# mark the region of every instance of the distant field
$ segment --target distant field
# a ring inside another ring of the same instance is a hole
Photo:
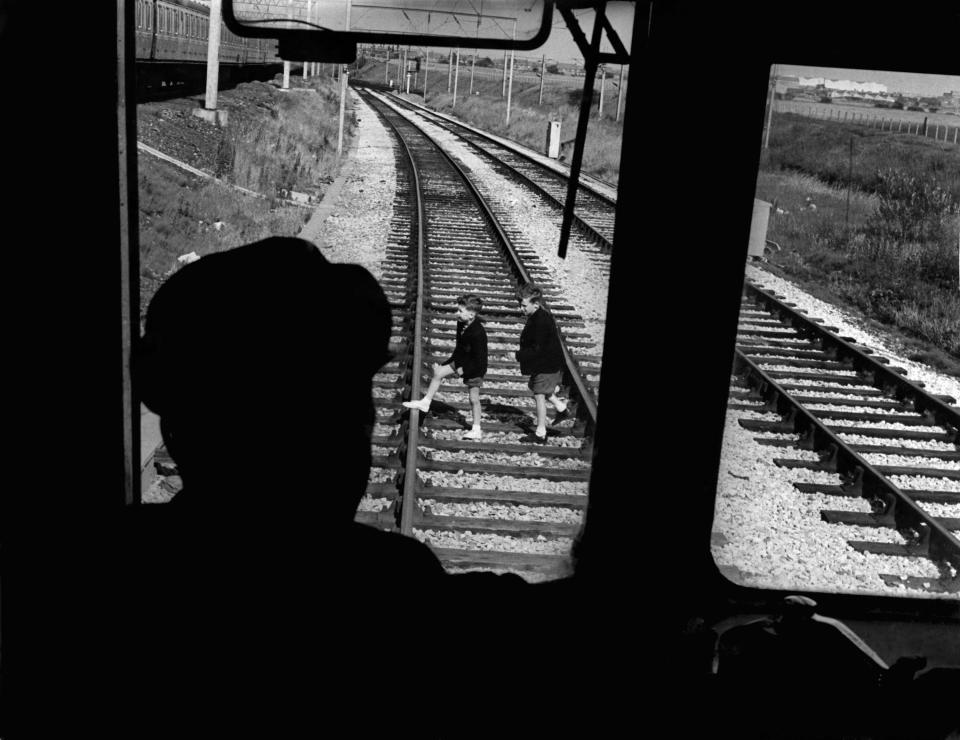
[[[885,133],[859,125],[817,120],[791,114],[774,115],[769,148],[762,155],[756,197],[776,205],[770,216],[768,237],[783,247],[770,261],[790,276],[823,297],[854,307],[861,315],[891,327],[900,337],[912,359],[922,361],[960,377],[960,291],[958,287],[958,239],[960,235],[960,148],[907,134]],[[847,187],[850,191],[849,222],[847,226]],[[850,142],[855,150],[851,169]]]
[[[774,113],[794,113],[802,115],[812,115],[819,118],[829,115],[836,116],[838,110],[841,117],[846,113],[848,122],[858,121],[862,119],[867,121],[878,118],[895,121],[894,126],[902,120],[905,129],[908,124],[914,127],[918,124],[922,125],[924,118],[928,119],[928,134],[930,127],[941,126],[940,139],[946,135],[952,143],[954,129],[960,128],[960,116],[942,112],[930,113],[839,103],[820,103],[780,100],[775,103]]]

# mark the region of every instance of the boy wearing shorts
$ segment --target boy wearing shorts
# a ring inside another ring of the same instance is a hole
[[[537,426],[534,433],[520,439],[524,442],[546,443],[546,402],[548,398],[557,411],[553,423],[568,417],[567,404],[556,395],[562,379],[563,355],[556,323],[551,314],[541,306],[542,290],[529,283],[520,290],[520,306],[527,319],[519,339],[520,347],[516,354],[521,374],[530,375],[528,386],[535,397],[537,416]]]
[[[478,315],[482,309],[482,301],[478,296],[470,294],[457,299],[457,312],[456,345],[452,356],[442,364],[433,363],[433,376],[426,394],[421,400],[403,402],[405,407],[427,412],[433,397],[446,377],[457,374],[468,388],[473,417],[471,430],[464,435],[465,439],[480,440],[482,436],[480,421],[481,417],[480,390],[484,376],[487,370],[487,335]]]

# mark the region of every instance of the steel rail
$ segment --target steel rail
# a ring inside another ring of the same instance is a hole
[[[439,126],[459,138],[482,155],[498,164],[509,168],[514,177],[542,196],[563,212],[564,203],[559,199],[522,172],[467,137],[455,131],[452,127],[461,125],[441,119],[440,121],[430,121],[435,125]],[[572,218],[584,237],[596,241],[604,253],[612,253],[613,243],[580,216],[574,213]],[[514,153],[528,160],[545,171],[548,171],[543,166],[519,152]],[[552,176],[563,179],[563,175],[553,171],[549,171]],[[477,133],[477,135],[487,139],[500,146],[497,142],[483,134]],[[608,205],[615,208],[615,203],[605,200]],[[406,100],[398,99],[402,104],[409,105]],[[426,111],[424,115],[434,115],[430,111]],[[603,197],[590,190],[591,194]]]
[[[413,178],[413,190],[416,194],[417,234],[417,264],[416,295],[412,352],[405,353],[406,362],[411,362],[411,400],[419,399],[422,367],[422,356],[424,281],[424,258],[425,244],[424,229],[425,219],[424,202],[417,164],[406,142],[397,127],[388,118],[384,117],[395,133],[410,164],[410,168]],[[411,409],[408,424],[399,517],[399,527],[402,534],[412,536],[417,507],[416,502],[416,474],[419,439],[419,409]]]
[[[763,304],[770,312],[778,315],[789,323],[803,335],[821,342],[824,349],[832,353],[837,360],[850,362],[855,370],[870,377],[875,386],[892,391],[897,399],[912,401],[917,412],[928,417],[940,425],[953,429],[952,435],[955,443],[960,443],[960,411],[925,391],[892,368],[886,366],[856,346],[829,331],[811,319],[786,305],[768,291],[746,282],[743,288],[747,296]]]
[[[520,284],[525,284],[534,282],[511,241],[494,215],[490,206],[462,168],[430,135],[418,128],[422,136],[431,142],[459,176],[478,203],[488,223],[505,252],[508,264]],[[577,418],[583,421],[586,426],[585,436],[592,439],[597,419],[597,404],[588,388],[578,365],[561,332],[558,331],[565,368],[565,378],[577,395]],[[541,302],[549,310],[549,303],[544,297]]]
[[[869,500],[883,502],[884,509],[877,517],[877,523],[901,530],[911,530],[917,534],[917,541],[911,544],[911,551],[917,555],[935,560],[948,561],[960,570],[960,542],[945,528],[825,425],[739,349],[735,350],[735,373],[746,376],[748,383],[753,385],[772,411],[785,417],[785,422],[801,435],[798,448],[826,453],[822,462],[847,480],[846,490]]]
[[[387,93],[389,97],[397,99],[407,106],[424,110],[428,114],[443,118],[453,125],[460,126],[469,130],[499,146],[504,147],[537,167],[566,180],[570,179],[567,175],[546,165],[527,154],[504,143],[484,132],[464,125],[428,108],[399,97],[394,93]],[[611,206],[615,208],[617,204],[616,200],[597,190],[588,183],[580,180],[579,187]],[[608,187],[616,189],[615,185],[596,178],[592,178]]]
[[[562,212],[565,206],[564,202],[545,188],[512,165],[470,139],[469,137],[454,130],[454,126],[465,129],[476,136],[481,137],[523,159],[550,176],[562,181],[567,179],[563,174],[545,166],[531,157],[508,147],[483,133],[442,117],[438,114],[393,95],[392,98],[402,105],[425,117],[433,116],[438,119],[429,121],[456,136],[485,157],[500,165],[509,169],[515,178],[540,195]],[[573,220],[581,235],[596,242],[604,254],[613,254],[613,243],[582,217],[574,213]],[[581,187],[590,195],[604,202],[604,204],[616,210],[616,202],[611,200],[606,196],[581,184]]]

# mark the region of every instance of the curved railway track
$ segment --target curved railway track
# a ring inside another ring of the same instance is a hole
[[[782,421],[739,420],[747,430],[791,436],[755,438],[759,444],[816,451],[820,460],[776,459],[777,466],[839,473],[842,484],[793,483],[800,492],[868,499],[872,512],[821,510],[821,517],[826,523],[898,530],[903,541],[848,540],[848,545],[859,552],[933,560],[940,573],[940,578],[878,574],[885,584],[938,593],[960,594],[960,518],[930,514],[936,506],[960,504],[960,471],[949,464],[960,460],[960,413],[954,398],[927,394],[920,383],[907,380],[903,369],[888,366],[888,361],[836,334],[837,330],[806,317],[772,293],[746,283],[738,328],[734,371],[741,381],[732,387],[729,408],[778,413]]]
[[[590,338],[578,330],[584,322],[564,300],[532,250],[515,246],[464,171],[422,130],[374,96],[361,93],[397,140],[397,187],[383,285],[393,308],[396,357],[374,380],[378,422],[374,435],[373,470],[358,521],[403,532],[428,542],[449,571],[480,568],[521,572],[534,579],[559,576],[569,571],[569,550],[585,509],[596,412],[595,390],[598,382],[585,380],[583,372],[599,373],[599,358],[590,354]],[[531,280],[542,287],[563,336],[565,361],[564,381],[575,417],[549,429],[546,446],[518,442],[533,422],[533,401],[513,357],[524,321],[516,296],[517,286]],[[465,386],[457,382],[442,386],[428,413],[402,408],[402,401],[420,397],[432,363],[445,361],[454,347],[456,296],[476,292],[484,301],[483,319],[489,340],[489,368],[482,391],[484,439],[478,442],[462,440],[469,405]]]
[[[390,101],[412,112],[458,137],[479,154],[490,161],[500,174],[518,182],[533,192],[561,216],[566,198],[568,177],[485,134],[436,114],[395,95],[389,95]],[[582,183],[578,187],[573,231],[578,235],[577,247],[589,253],[607,256],[613,251],[616,201]]]

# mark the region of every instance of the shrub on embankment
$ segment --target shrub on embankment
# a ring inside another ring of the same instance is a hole
[[[773,117],[768,150],[764,153],[763,164],[766,169],[790,169],[812,174],[829,183],[844,186],[850,181],[853,187],[875,193],[881,184],[878,172],[894,169],[909,176],[929,178],[950,195],[954,202],[960,203],[960,146],[910,135],[880,131],[861,124],[817,120],[795,114],[779,113]],[[850,175],[850,145],[853,138],[853,167]]]
[[[201,256],[273,236],[296,236],[310,211],[299,207],[272,207],[270,200],[254,198],[214,182],[190,174],[142,152],[138,158],[139,180],[139,226],[141,291],[141,311],[146,307],[162,280],[178,266],[178,257],[193,252]]]
[[[313,77],[305,83],[298,78],[291,81],[293,87],[307,87],[316,91],[315,95],[299,92],[283,92],[266,83],[248,83],[257,87],[258,102],[254,105],[247,105],[242,115],[231,115],[217,158],[217,170],[236,184],[272,197],[281,189],[320,194],[336,174],[339,118],[339,84],[329,77]],[[355,127],[354,116],[347,114],[344,123],[345,146]]]
[[[758,178],[757,197],[777,204],[783,213],[771,212],[768,237],[782,246],[771,262],[815,292],[850,304],[866,317],[899,329],[913,357],[960,376],[960,293],[958,289],[957,243],[960,236],[960,219],[956,206],[933,180],[888,170],[877,173],[877,193],[852,190],[847,228],[847,191],[800,173],[763,170]]]

